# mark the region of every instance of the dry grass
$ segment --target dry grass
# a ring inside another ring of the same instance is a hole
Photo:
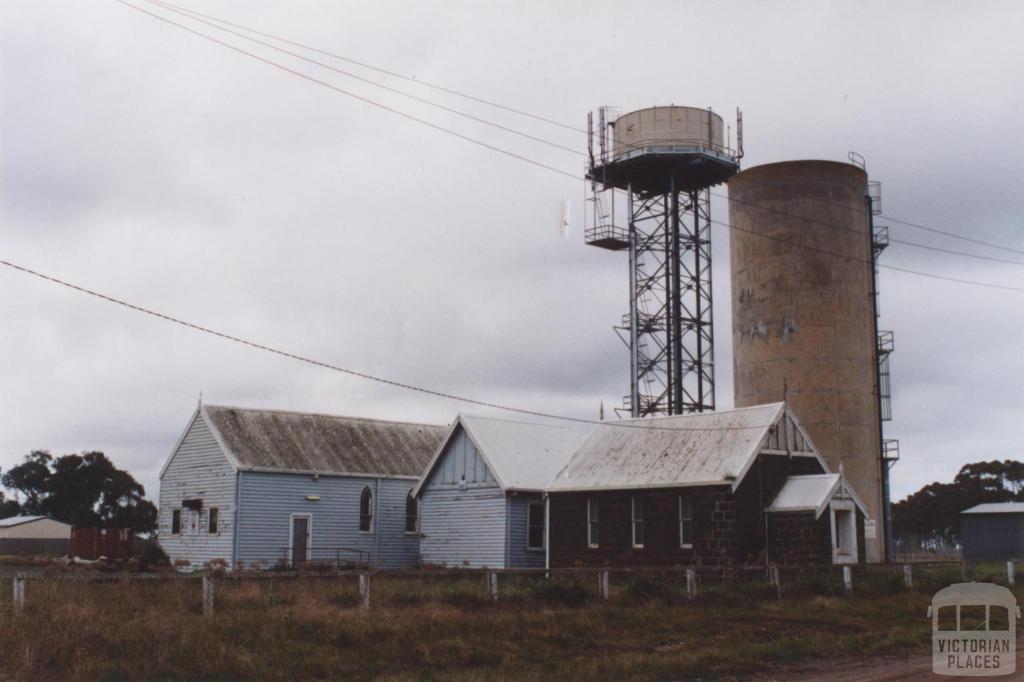
[[[203,618],[199,580],[104,581],[29,579],[24,614],[12,613],[10,581],[0,579],[0,663],[8,674],[23,680],[131,680],[460,679],[701,679],[737,677],[807,658],[925,650],[931,633],[924,615],[933,589],[895,589],[887,574],[873,582],[865,578],[853,599],[839,597],[830,589],[778,601],[762,585],[708,588],[695,602],[686,602],[679,580],[614,578],[611,602],[596,602],[596,578],[574,586],[568,578],[549,584],[540,577],[502,578],[500,603],[488,602],[482,576],[402,578],[379,575],[373,579],[373,610],[358,609],[354,576],[265,580],[222,580],[217,583],[216,615]],[[929,583],[922,570],[919,581]]]

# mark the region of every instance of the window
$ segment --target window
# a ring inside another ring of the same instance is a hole
[[[596,549],[599,545],[599,505],[597,499],[593,498],[588,498],[587,503],[587,539],[588,547]]]
[[[642,498],[634,496],[632,500],[632,544],[634,548],[643,548],[644,544],[644,517],[643,502]]]
[[[181,509],[175,509],[172,511],[171,528],[171,535],[177,535],[181,533]]]
[[[692,504],[692,498],[690,494],[686,493],[679,496],[679,540],[681,548],[689,548],[693,546]]]
[[[414,533],[418,532],[418,501],[414,496],[412,491],[410,490],[407,496],[406,503],[406,514],[405,531],[408,533]]]
[[[537,550],[544,549],[545,522],[544,515],[544,503],[541,501],[531,501],[528,503],[527,534],[527,548]]]
[[[365,487],[362,492],[360,500],[359,515],[359,530],[363,532],[372,532],[373,506],[372,493],[369,487]]]
[[[211,507],[209,510],[208,525],[208,534],[213,535],[217,534],[219,531],[219,509],[215,507]]]

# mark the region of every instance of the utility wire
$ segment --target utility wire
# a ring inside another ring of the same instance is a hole
[[[581,156],[586,156],[584,152],[541,138],[526,133],[431,101],[379,83],[370,79],[342,70],[293,52],[231,30],[197,17],[206,17],[227,25],[235,26],[254,33],[291,43],[287,40],[266,34],[223,20],[214,18],[196,11],[190,10],[159,0],[143,0],[152,5],[160,7],[217,29],[302,60],[335,72],[386,90],[408,97],[412,99],[441,109],[531,140],[557,148]],[[1020,266],[1024,266],[1022,262],[938,247],[892,237],[889,242],[926,250],[980,260]],[[748,205],[758,210],[774,213],[819,224],[828,227],[860,234],[859,231],[824,221],[797,215],[776,209],[747,202],[716,192],[710,192],[711,195],[730,202]],[[860,212],[862,209],[852,207],[845,203],[812,197],[814,201],[840,206],[849,210]],[[1024,254],[1024,252],[979,241],[968,238],[963,239],[995,248],[1000,248]],[[928,229],[949,236],[958,236],[951,233],[947,233],[923,226],[903,221],[893,220],[899,222],[923,229]],[[523,158],[527,161],[564,174],[566,173],[535,161]],[[304,48],[320,52],[314,48],[297,43],[292,43]],[[471,140],[492,149],[496,148],[477,140]],[[447,132],[458,135],[464,139],[470,139],[452,131],[443,129]],[[187,30],[192,30],[174,22],[168,22]],[[766,183],[751,181],[764,186],[770,186]],[[395,110],[389,109],[404,116],[411,117]],[[274,62],[267,62],[285,69]],[[247,56],[252,54],[243,51]],[[502,150],[497,150],[506,153],[512,153]],[[208,38],[205,34],[197,34]],[[578,177],[573,174],[568,177]],[[414,119],[420,122],[425,122],[418,119]],[[152,15],[162,19],[157,15]]]
[[[341,69],[244,34],[194,16],[187,12],[154,0],[144,0],[149,3],[214,28],[318,66],[331,71],[411,99],[504,131],[581,156],[587,156],[582,151],[482,118],[377,82],[373,80]]]
[[[161,0],[144,0],[152,4],[207,19],[281,42],[363,67],[384,74],[471,100],[580,133],[587,133],[584,129],[542,116],[438,85],[423,81],[360,61],[355,60],[273,34],[264,32]],[[978,239],[881,214],[883,218],[892,222],[942,235],[947,237],[1013,253],[1024,255],[1024,250]],[[840,202],[812,197],[814,201],[839,205],[858,210]],[[577,154],[583,154],[577,150],[554,145]],[[914,247],[913,242],[899,242]],[[1000,261],[1015,264],[1020,264],[1013,261]],[[961,254],[973,257],[973,254]],[[962,252],[948,251],[957,254]],[[925,245],[920,248],[930,248]]]
[[[581,133],[587,133],[585,129],[489,100],[439,85],[417,79],[392,71],[333,53],[279,36],[264,32],[177,5],[161,1],[145,0],[152,3],[175,9],[208,19],[261,36],[327,56],[419,85],[457,96],[566,129]]]
[[[529,158],[525,156],[430,122],[368,98],[349,91],[241,48],[132,4],[123,0],[114,0],[119,3],[171,25],[286,72],[389,112],[502,154],[574,179],[580,179],[577,175]]]
[[[319,79],[248,51],[123,0],[115,0],[119,3],[166,23],[291,74],[411,120],[475,144],[525,162],[577,180],[587,180],[585,178],[522,155],[446,128],[351,92]],[[1022,288],[987,283],[932,274],[905,268],[878,264],[881,268],[949,281],[1011,291],[1024,291]],[[782,240],[797,247],[815,249],[806,245]],[[845,259],[844,255],[822,250],[826,254]],[[782,212],[794,218],[808,220],[814,220]],[[766,207],[757,207],[769,211],[780,212]],[[848,229],[837,226],[825,223],[839,229]],[[730,229],[741,229],[730,224]]]
[[[0,265],[43,280],[126,308],[153,317],[205,334],[213,336],[258,350],[373,382],[435,397],[530,416],[574,423],[632,428],[703,432],[708,431],[731,431],[765,428],[766,425],[723,427],[660,427],[643,423],[631,423],[627,421],[603,421],[580,418],[528,409],[482,400],[386,378],[347,368],[263,344],[207,327],[111,296],[1,258]]]

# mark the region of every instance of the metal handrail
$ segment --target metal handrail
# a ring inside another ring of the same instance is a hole
[[[301,564],[332,564],[336,566],[351,565],[362,567],[370,564],[371,552],[363,549],[337,546],[308,546],[307,553],[309,558],[302,560]],[[293,546],[279,547],[284,565],[294,566],[296,562],[293,557]],[[354,553],[355,559],[350,558]]]

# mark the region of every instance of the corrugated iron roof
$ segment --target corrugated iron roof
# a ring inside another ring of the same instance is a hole
[[[1011,513],[1024,513],[1024,502],[1003,502],[1001,503],[983,503],[962,511],[961,514]]]
[[[364,474],[386,476],[419,476],[444,437],[446,428],[442,426],[329,415],[205,405],[202,412],[242,469],[333,474]]]
[[[774,403],[749,408],[648,419],[637,419],[601,424],[586,440],[568,464],[558,475],[550,487],[553,492],[558,491],[708,485],[738,482],[755,456],[769,428],[781,418],[785,411],[785,403]]]
[[[0,527],[10,527],[19,525],[48,518],[45,516],[35,516],[29,515],[27,516],[16,516],[0,519]]]
[[[827,474],[792,476],[788,477],[776,496],[767,509],[770,512],[814,511],[817,515],[820,509],[830,500],[840,483],[840,477],[839,473]]]
[[[544,490],[570,459],[583,440],[584,435],[572,427],[465,415],[460,415],[460,421],[480,450],[492,473],[505,490]]]

